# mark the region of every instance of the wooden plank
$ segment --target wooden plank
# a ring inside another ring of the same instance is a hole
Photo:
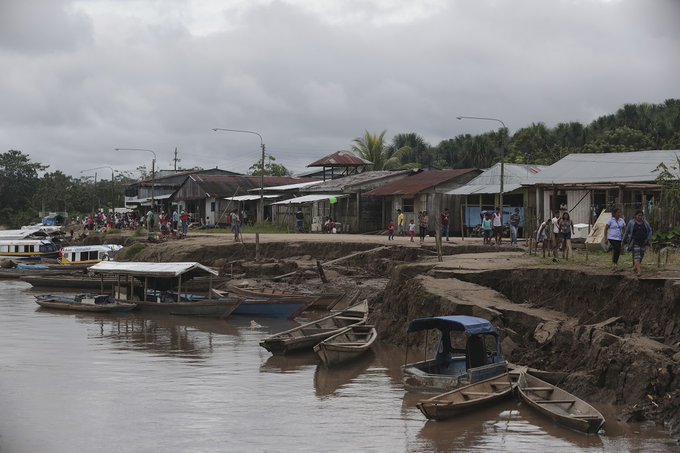
[[[550,391],[550,392],[554,391],[554,388],[550,387],[526,387],[522,389],[526,391]]]
[[[366,254],[371,253],[382,250],[386,250],[389,248],[385,246],[380,246],[375,248],[364,251],[358,252],[351,254],[332,260],[322,263],[325,265],[333,264],[347,259]]]
[[[466,391],[462,391],[461,394],[465,396],[487,396],[493,394],[490,392],[484,392]]]
[[[558,400],[560,399],[555,399],[553,400],[534,400],[535,403],[540,404],[548,404],[552,403],[559,404],[573,404],[577,401],[569,399]]]

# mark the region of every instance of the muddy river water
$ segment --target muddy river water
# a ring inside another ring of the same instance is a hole
[[[659,452],[678,451],[675,442],[653,425],[617,423],[612,408],[599,407],[607,418],[606,431],[598,436],[587,436],[556,426],[513,401],[450,422],[427,422],[414,405],[423,395],[405,393],[400,383],[399,367],[403,360],[402,352],[380,345],[373,354],[347,368],[329,371],[318,365],[315,356],[273,357],[257,343],[269,334],[294,326],[294,322],[232,317],[228,321],[173,317],[118,316],[65,313],[40,309],[34,302],[34,293],[22,282],[0,281],[0,453],[146,452],[303,452],[337,451],[400,452],[529,451],[569,452],[578,451]]]

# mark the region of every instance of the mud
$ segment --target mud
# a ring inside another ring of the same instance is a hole
[[[470,314],[491,320],[501,333],[504,355],[512,362],[553,372],[558,385],[590,402],[620,405],[622,420],[653,420],[666,425],[676,438],[680,438],[680,280],[678,275],[643,278],[574,266],[542,266],[534,259],[515,249],[494,249],[469,243],[443,247],[443,262],[438,262],[435,246],[387,245],[382,238],[359,241],[326,241],[327,236],[318,236],[319,240],[270,241],[258,244],[261,261],[255,262],[256,245],[252,242],[244,244],[196,238],[138,247],[132,259],[139,261],[197,261],[219,268],[223,275],[258,280],[268,286],[282,285],[314,290],[342,291],[356,297],[368,298],[372,311],[370,321],[376,325],[381,341],[414,351],[423,346],[424,336],[406,337],[406,324],[413,318],[453,314]],[[327,283],[322,283],[316,262],[322,263]],[[275,283],[270,279],[287,274]]]

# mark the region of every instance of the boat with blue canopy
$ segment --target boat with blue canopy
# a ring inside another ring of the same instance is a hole
[[[427,391],[446,391],[495,377],[507,372],[507,362],[501,355],[499,334],[493,325],[485,319],[471,316],[458,315],[421,318],[411,321],[407,330],[408,334],[426,331],[425,344],[425,360],[406,364],[402,368],[404,385],[408,390]],[[438,331],[439,337],[436,342],[437,348],[434,358],[427,359],[429,331]]]

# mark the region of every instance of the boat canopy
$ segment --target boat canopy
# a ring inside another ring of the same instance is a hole
[[[457,331],[464,332],[468,335],[475,335],[486,334],[493,335],[498,337],[498,333],[492,324],[485,319],[471,316],[439,316],[441,317],[420,318],[410,322],[407,332],[414,332],[432,329],[437,329],[443,332]]]
[[[203,265],[197,262],[165,262],[161,263],[143,262],[127,262],[103,261],[88,268],[91,272],[100,274],[127,275],[138,277],[172,278],[180,276],[191,278],[199,276],[219,276],[218,272]]]

